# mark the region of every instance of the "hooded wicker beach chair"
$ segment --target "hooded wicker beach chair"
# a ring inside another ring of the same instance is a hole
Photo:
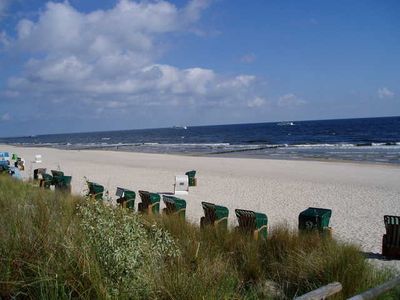
[[[33,179],[35,180],[39,180],[39,175],[42,179],[43,178],[43,174],[47,173],[46,172],[46,168],[37,168],[39,169],[35,169],[33,173]]]
[[[163,201],[166,206],[167,207],[163,209],[163,213],[167,214],[168,215],[178,215],[184,219],[185,219],[186,205],[186,201],[182,199],[172,196],[163,195]]]
[[[204,217],[201,217],[200,222],[201,229],[208,225],[214,226],[218,226],[220,228],[227,229],[227,224],[229,212],[228,208],[210,203],[206,202],[202,202],[202,206],[204,211]]]
[[[382,244],[382,255],[389,258],[393,258],[400,259],[400,216],[384,215],[384,221],[386,230],[386,234],[383,235]]]
[[[331,227],[329,227],[329,224],[332,213],[332,210],[323,208],[310,207],[299,214],[299,230],[304,232],[307,231],[317,230],[321,233],[326,233],[331,236]]]
[[[159,213],[160,201],[160,195],[155,193],[151,193],[147,191],[144,191],[140,190],[139,193],[142,202],[138,204],[138,211],[149,214],[157,214]]]
[[[133,211],[135,210],[135,203],[136,193],[133,191],[126,189],[118,187],[117,186],[116,196],[118,196],[117,203],[119,203],[122,207],[127,208]]]
[[[193,171],[189,171],[184,174],[188,176],[189,187],[190,186],[196,186],[197,184],[197,179],[195,178],[196,172],[195,170],[191,170]]]
[[[254,211],[240,209],[236,209],[235,212],[239,224],[238,229],[244,233],[251,234],[256,241],[260,237],[266,240],[267,236],[267,231],[268,219],[266,214],[254,212]]]
[[[53,182],[53,176],[49,175],[51,174],[44,173],[46,174],[42,174],[42,179],[40,181],[39,186],[44,188],[46,189],[50,189],[51,186]]]
[[[71,193],[71,186],[72,176],[59,176],[55,177],[53,177],[53,181],[55,186],[55,190],[64,192]],[[55,180],[54,178],[55,178],[57,179]]]
[[[102,185],[92,182],[87,181],[88,188],[88,192],[87,196],[88,196],[93,199],[99,200],[103,200],[104,187]]]

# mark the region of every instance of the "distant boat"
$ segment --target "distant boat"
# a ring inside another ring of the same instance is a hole
[[[187,130],[187,126],[174,126],[171,128],[176,129],[182,129]]]
[[[281,122],[276,124],[279,126],[294,126],[295,125],[294,122]]]

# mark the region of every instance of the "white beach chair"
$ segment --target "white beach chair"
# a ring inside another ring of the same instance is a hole
[[[35,158],[34,163],[42,163],[42,155],[41,154],[37,154],[36,156],[35,154]]]
[[[176,195],[187,195],[189,191],[189,180],[187,175],[177,175],[175,176],[174,193]]]

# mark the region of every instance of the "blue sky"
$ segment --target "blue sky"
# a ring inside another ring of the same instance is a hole
[[[178,124],[196,125],[338,118],[391,116],[400,115],[400,1],[316,1],[221,0],[139,1],[91,1],[85,0],[49,1],[0,0],[0,136],[28,135],[50,133],[164,127]]]

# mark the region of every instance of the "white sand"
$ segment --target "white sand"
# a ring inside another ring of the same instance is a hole
[[[27,162],[25,177],[32,176],[34,168],[45,167],[49,170],[59,168],[67,175],[73,175],[72,186],[73,193],[82,194],[86,188],[84,177],[105,186],[115,198],[114,194],[117,186],[135,190],[148,190],[152,192],[173,192],[174,176],[193,169],[197,170],[198,186],[191,188],[188,196],[182,196],[187,202],[187,219],[198,223],[202,213],[201,201],[207,201],[226,206],[230,209],[230,223],[235,224],[234,208],[241,208],[264,212],[268,215],[270,226],[285,222],[294,227],[298,225],[298,216],[300,212],[310,206],[333,209],[331,224],[336,238],[361,245],[362,249],[366,252],[380,253],[382,237],[385,231],[382,217],[386,214],[400,215],[400,166],[331,162],[271,160],[261,159],[181,156],[88,150],[81,151],[38,148],[19,148],[1,144],[0,150],[20,154]],[[374,261],[381,264],[400,268],[400,261]],[[42,154],[43,163],[35,165],[31,163],[35,154]],[[138,195],[136,203],[140,202]]]

